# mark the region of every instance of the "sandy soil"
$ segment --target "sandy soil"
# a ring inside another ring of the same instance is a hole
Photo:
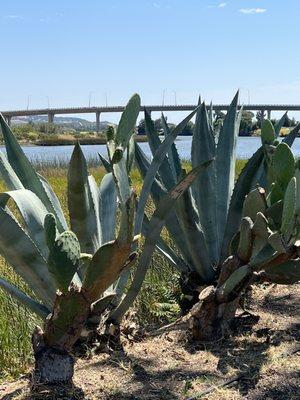
[[[0,385],[0,397],[5,400],[54,399],[152,400],[156,399],[173,400],[184,400],[197,398],[213,400],[232,400],[247,399],[251,400],[300,399],[300,329],[299,311],[300,299],[300,285],[288,286],[269,285],[253,289],[252,299],[248,307],[252,314],[261,316],[244,316],[239,319],[235,333],[231,338],[203,344],[190,342],[185,332],[174,328],[170,331],[155,336],[147,334],[137,342],[124,341],[122,351],[115,351],[110,354],[99,354],[90,359],[78,360],[74,380],[76,387],[68,392],[62,388],[56,388],[52,391],[37,387],[32,393],[28,385],[28,376],[15,381]],[[227,386],[217,387],[234,377],[240,377]],[[195,397],[206,390],[212,390],[209,394]]]

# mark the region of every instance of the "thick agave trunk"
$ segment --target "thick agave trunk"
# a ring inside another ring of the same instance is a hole
[[[32,337],[35,360],[35,382],[51,385],[56,383],[71,384],[74,371],[74,359],[70,352],[74,344],[79,338],[90,311],[90,304],[82,291],[75,286],[71,286],[68,292],[63,294],[59,293],[56,298],[52,313],[48,318],[45,324],[44,331],[39,328],[36,329]]]
[[[201,292],[198,303],[191,309],[189,316],[189,327],[193,337],[195,340],[206,341],[210,341],[219,336],[226,333],[236,313],[239,303],[240,296],[242,292],[242,289],[236,294],[236,298],[232,301],[228,300],[220,303],[218,292],[213,286],[209,286]]]
[[[74,365],[75,361],[73,356],[69,352],[53,347],[47,345],[44,340],[44,333],[40,328],[36,328],[32,338],[34,351],[35,362],[34,383],[40,384],[41,383],[50,385],[53,384],[58,384],[71,385],[74,372]]]
[[[194,339],[198,340],[209,341],[225,333],[230,325],[236,313],[238,307],[241,294],[250,282],[250,276],[246,276],[244,280],[228,295],[223,293],[221,286],[234,271],[241,266],[241,261],[236,257],[229,257],[223,264],[217,287],[211,286],[204,289],[200,294],[198,303],[191,309],[188,317],[190,330]]]

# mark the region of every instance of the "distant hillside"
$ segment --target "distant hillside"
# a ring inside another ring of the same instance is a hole
[[[94,130],[96,129],[96,123],[82,118],[74,117],[70,117],[54,116],[54,123],[60,125],[66,128],[85,131]],[[31,122],[35,124],[44,123],[48,122],[48,116],[33,116],[29,117],[18,117],[12,118],[12,124],[15,125],[26,124]],[[108,125],[116,125],[106,121],[100,121],[100,130],[106,129]]]

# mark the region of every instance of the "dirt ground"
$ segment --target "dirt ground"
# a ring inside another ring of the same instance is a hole
[[[95,356],[88,360],[77,360],[74,380],[76,387],[68,392],[59,387],[52,391],[39,388],[30,393],[27,376],[17,381],[0,385],[0,398],[6,400],[53,399],[150,400],[158,399],[169,400],[190,400],[200,398],[210,400],[232,400],[247,399],[251,400],[300,399],[300,322],[299,317],[300,285],[288,286],[270,285],[253,289],[252,298],[248,308],[252,315],[239,318],[235,333],[231,338],[203,344],[191,343],[183,330],[173,329],[155,336],[147,334],[137,342],[124,341],[123,350]],[[208,389],[211,393],[205,394]],[[222,386],[227,381],[227,386]]]

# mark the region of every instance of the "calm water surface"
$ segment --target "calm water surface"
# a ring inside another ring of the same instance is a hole
[[[23,149],[26,154],[32,161],[47,162],[56,162],[54,161],[63,162],[69,160],[74,146],[24,146]],[[260,145],[260,138],[256,137],[239,137],[237,143],[237,158],[242,159],[248,158],[257,150]],[[191,143],[191,137],[180,137],[176,142],[176,144],[179,154],[182,159],[190,159]],[[87,159],[97,159],[99,153],[105,156],[107,155],[105,145],[82,145],[83,151]],[[299,157],[300,155],[300,138],[297,138],[294,143],[293,148],[294,154]],[[144,152],[150,157],[151,154],[148,143],[139,143]]]

